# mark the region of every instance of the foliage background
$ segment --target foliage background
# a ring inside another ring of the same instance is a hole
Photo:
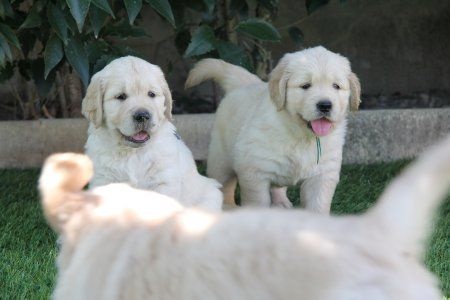
[[[176,1],[158,0],[42,0],[0,0],[0,68],[0,81],[8,81],[18,72],[23,79],[26,88],[11,85],[11,91],[19,105],[14,105],[15,113],[23,118],[58,117],[80,116],[80,100],[91,76],[115,58],[126,55],[142,56],[138,52],[122,42],[130,38],[148,37],[145,28],[140,26],[141,12],[147,4],[172,26],[178,51],[183,58],[219,57],[231,63],[240,65],[264,78],[271,67],[271,56],[264,43],[279,41],[281,37],[278,31],[272,26],[271,21],[277,10],[277,1],[273,0],[242,1],[232,0]],[[328,1],[305,1],[306,8],[311,12]],[[294,39],[301,41],[301,31],[297,28],[292,28],[290,32]]]
[[[212,112],[220,98],[220,90],[211,83],[187,92],[182,90],[186,73],[195,61],[204,57],[219,57],[232,63],[242,65],[264,79],[282,53],[320,44],[349,58],[355,71],[360,76],[364,91],[362,107],[438,107],[450,105],[450,63],[442,60],[450,55],[450,45],[446,37],[450,32],[450,2],[411,0],[406,4],[404,0],[384,1],[332,0],[295,1],[257,0],[182,0],[0,0],[0,66],[0,119],[29,119],[80,116],[80,102],[90,76],[115,57],[130,54],[140,56],[162,67],[173,90],[175,102],[174,113],[199,112]]]

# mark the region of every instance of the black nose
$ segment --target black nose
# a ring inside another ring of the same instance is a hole
[[[320,100],[316,105],[317,108],[320,112],[325,113],[329,113],[332,108],[332,104],[331,101],[327,100]]]
[[[140,111],[136,111],[138,112],[134,113],[133,118],[136,122],[140,122],[141,123],[149,120],[151,116],[149,112],[144,110]]]

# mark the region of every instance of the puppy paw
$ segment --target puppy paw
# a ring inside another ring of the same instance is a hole
[[[222,209],[225,211],[232,210],[239,208],[239,206],[233,203],[223,203]]]

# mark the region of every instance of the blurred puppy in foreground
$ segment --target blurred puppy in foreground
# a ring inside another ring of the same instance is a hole
[[[447,195],[450,184],[450,137],[443,142],[430,149],[390,184],[375,206],[363,215],[334,217],[297,210],[290,211],[274,209],[246,209],[215,214],[182,207],[177,201],[157,193],[135,189],[125,184],[112,184],[87,191],[81,190],[92,175],[92,165],[86,156],[75,154],[57,154],[48,158],[42,172],[39,184],[45,216],[52,227],[62,238],[62,247],[58,260],[58,275],[54,299],[335,299],[441,299],[437,281],[423,265],[422,257],[431,219],[441,200]]]

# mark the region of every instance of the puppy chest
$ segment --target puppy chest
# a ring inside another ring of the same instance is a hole
[[[282,186],[292,185],[296,185],[300,181],[306,178],[312,177],[320,172],[320,167],[317,163],[307,160],[303,159],[291,160],[286,160],[286,163],[281,166],[276,174],[276,177],[274,178],[274,182]]]
[[[319,152],[315,146],[311,146],[309,147],[305,147],[301,149],[294,149],[285,152],[279,157],[277,165],[274,172],[275,176],[272,180],[279,185],[294,185],[302,180],[319,174],[325,165],[331,162]]]

